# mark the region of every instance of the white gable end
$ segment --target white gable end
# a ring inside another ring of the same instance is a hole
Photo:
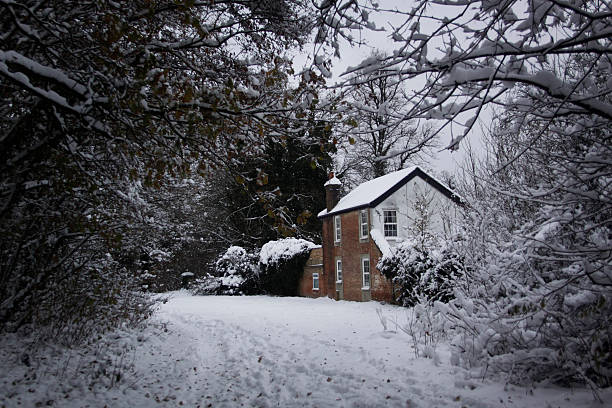
[[[430,239],[434,237],[438,239],[449,238],[453,233],[458,207],[454,202],[424,180],[417,176],[408,182],[380,203],[370,210],[371,228],[383,233],[385,229],[384,222],[384,210],[396,211],[397,237],[385,237],[390,245],[409,238],[418,239]]]

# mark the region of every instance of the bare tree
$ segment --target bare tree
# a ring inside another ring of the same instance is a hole
[[[407,81],[420,77],[408,98],[411,107],[397,122],[418,118],[442,120],[438,130],[455,123],[465,128],[447,144],[449,149],[456,149],[463,138],[473,129],[476,119],[487,105],[516,106],[543,119],[573,114],[594,126],[601,126],[612,120],[612,105],[609,101],[610,87],[598,87],[592,78],[596,69],[610,73],[611,36],[612,28],[610,4],[603,0],[583,0],[572,2],[562,0],[530,1],[506,0],[482,1],[477,0],[447,1],[419,0],[402,9],[385,9],[377,2],[369,0],[324,1],[320,8],[320,32],[329,35],[331,46],[338,47],[341,39],[354,43],[353,31],[378,29],[368,16],[372,13],[392,13],[404,17],[403,23],[390,29],[389,40],[396,44],[396,49],[385,58],[367,58],[352,72],[377,71],[383,75]],[[553,69],[573,55],[589,55],[588,65],[581,76],[571,77]],[[511,97],[510,90],[519,83],[532,88],[534,98],[521,101]],[[344,85],[353,86],[354,82],[347,78]]]
[[[408,105],[408,97],[402,79],[384,75],[384,71],[376,71],[365,74],[355,74],[351,80],[355,83],[354,87],[349,88],[343,96],[347,126],[339,127],[337,131],[347,134],[350,142],[344,146],[343,165],[339,174],[345,178],[360,182],[372,179],[403,168],[409,163],[416,163],[428,155],[437,143],[429,126],[419,126],[417,121],[402,121],[405,109]],[[372,54],[371,58],[384,59],[384,54],[379,51]]]

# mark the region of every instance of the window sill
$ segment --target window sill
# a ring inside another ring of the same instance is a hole
[[[370,289],[370,287],[362,287],[361,290],[364,291],[369,291]]]
[[[321,289],[317,288],[314,288],[311,290],[316,291],[317,291],[317,292]]]
[[[338,284],[342,284],[344,282],[340,280],[341,281],[337,281],[334,283]]]

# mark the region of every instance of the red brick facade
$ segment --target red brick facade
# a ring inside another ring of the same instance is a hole
[[[304,271],[299,290],[300,296],[314,297],[325,296],[339,300],[367,301],[372,300],[391,302],[393,289],[390,281],[380,274],[375,266],[382,255],[371,237],[359,240],[359,210],[341,214],[341,239],[339,243],[334,242],[334,217],[327,217],[323,219],[323,248],[314,249]],[[370,259],[370,289],[363,289],[363,282],[362,259],[366,257]],[[321,258],[322,267],[319,273],[319,291],[312,291],[312,274],[314,270],[308,263],[315,265]],[[336,283],[336,260],[342,260],[342,283]]]
[[[298,294],[299,296],[310,297],[316,297],[325,296],[326,292],[323,283],[323,252],[321,247],[311,250],[310,256],[304,268],[303,276],[299,283]],[[318,290],[313,287],[313,274],[318,274],[319,278],[319,288]]]
[[[380,274],[376,267],[381,254],[375,243],[369,236],[363,239],[359,239],[359,210],[341,214],[341,242],[334,242],[333,230],[334,217],[327,217],[323,220],[324,230],[328,230],[323,239],[323,252],[325,275],[332,278],[332,283],[328,285],[328,289],[334,289],[328,292],[328,296],[333,298],[357,301],[365,301],[374,300],[392,302],[392,287],[390,281]],[[362,258],[368,258],[370,265],[370,289],[363,289]],[[339,258],[342,262],[342,283],[336,284],[335,274],[336,270],[335,263]]]

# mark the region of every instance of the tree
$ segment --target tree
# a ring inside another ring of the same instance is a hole
[[[256,154],[246,154],[239,159],[239,163],[227,168],[226,174],[220,177],[219,184],[223,190],[219,204],[215,209],[220,215],[219,222],[226,230],[225,238],[233,244],[245,246],[251,248],[260,247],[269,241],[290,236],[296,236],[320,242],[321,224],[314,214],[325,206],[324,185],[331,166],[330,152],[334,148],[329,140],[330,131],[323,122],[311,122],[311,127],[305,130],[301,136],[285,138],[264,137],[261,151]]]
[[[356,84],[346,90],[341,103],[344,108],[347,125],[337,129],[340,134],[347,134],[351,143],[345,144],[339,175],[345,183],[357,184],[403,168],[409,163],[415,163],[423,159],[437,143],[428,125],[419,127],[417,122],[397,121],[405,115],[405,110],[408,105],[408,97],[402,79],[388,76],[382,71],[376,70],[368,73],[357,73],[349,80]],[[379,51],[372,54],[371,59],[384,60],[385,55]]]
[[[469,288],[465,284],[462,290],[471,298],[472,307],[461,311],[456,309],[452,312],[469,334],[488,327],[492,337],[482,336],[476,347],[463,354],[467,360],[486,354],[490,356],[490,367],[511,373],[513,381],[551,379],[563,383],[580,379],[595,387],[609,385],[610,354],[608,350],[612,335],[609,329],[612,300],[612,276],[610,272],[610,218],[609,185],[606,181],[612,173],[610,166],[603,158],[611,154],[610,137],[608,129],[590,129],[575,125],[581,121],[573,116],[543,119],[518,109],[502,112],[488,140],[489,153],[478,177],[481,188],[472,193],[466,188],[465,195],[474,197],[467,234],[480,246]],[[582,75],[581,65],[572,64],[573,75]],[[518,87],[524,98],[529,98],[529,88]],[[567,130],[573,131],[573,138],[564,137]]]
[[[286,71],[285,49],[303,44],[310,30],[309,5],[299,0],[265,2],[251,0],[203,2],[126,2],[62,1],[45,4],[29,1],[1,3],[2,48],[0,52],[0,252],[0,330],[14,330],[28,323],[64,323],[86,318],[68,313],[87,305],[97,313],[91,321],[120,319],[142,301],[130,295],[136,279],[129,280],[132,269],[152,256],[167,258],[176,244],[167,240],[186,235],[187,223],[176,224],[166,201],[193,171],[207,176],[246,148],[256,152],[261,146],[262,134],[291,137],[285,126],[289,110],[302,104],[299,93],[272,86],[279,71]],[[122,282],[119,289],[106,291],[109,282]],[[301,84],[307,94],[312,82]]]
[[[418,118],[443,120],[438,131],[452,123],[458,123],[465,128],[463,133],[453,138],[447,148],[456,149],[463,138],[473,129],[476,119],[487,105],[518,106],[543,119],[573,114],[588,121],[597,120],[592,126],[601,126],[612,119],[612,107],[607,99],[611,91],[597,87],[592,79],[596,70],[610,72],[609,56],[612,46],[610,35],[610,6],[602,0],[570,2],[559,0],[531,0],[525,3],[517,0],[500,0],[488,1],[470,0],[454,2],[422,0],[416,2],[407,10],[385,10],[376,1],[326,1],[319,8],[319,41],[327,39],[339,54],[340,39],[355,43],[352,31],[378,29],[369,18],[369,13],[394,13],[405,17],[404,22],[390,31],[389,38],[397,45],[397,49],[384,58],[368,58],[351,71],[356,72],[381,71],[383,76],[409,81],[416,78],[421,79],[408,98],[411,108],[397,122]],[[564,72],[554,72],[555,67],[570,56],[591,56],[582,75],[577,77],[564,76]],[[533,101],[518,101],[506,97],[516,84],[524,84],[535,92]],[[354,86],[350,80],[346,80],[345,86]]]

